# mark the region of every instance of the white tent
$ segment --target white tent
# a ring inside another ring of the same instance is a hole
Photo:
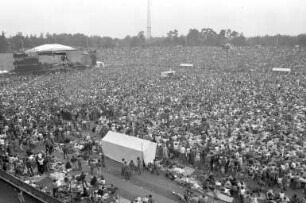
[[[0,74],[4,74],[9,72],[6,70],[0,70]]]
[[[155,159],[157,144],[146,140],[131,136],[111,131],[109,131],[106,135],[101,141],[100,143],[102,146],[104,154],[108,157],[116,161],[120,162],[124,159],[129,163],[132,159],[136,165],[137,163],[137,157],[144,161],[145,165],[151,162]]]
[[[271,71],[278,72],[291,72],[291,69],[289,68],[280,68],[275,67],[271,69],[273,70]]]
[[[74,51],[78,50],[72,47],[59,44],[43,44],[45,45],[38,46],[24,52],[28,54],[32,53],[43,54],[61,53],[70,51]]]
[[[168,71],[161,72],[161,77],[165,78],[168,77],[174,76],[175,72],[175,71],[170,70]]]
[[[184,68],[192,68],[195,66],[192,64],[183,63],[179,65],[179,67]]]

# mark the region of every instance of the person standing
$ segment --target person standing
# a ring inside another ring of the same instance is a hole
[[[180,148],[180,159],[183,164],[185,164],[186,157],[185,152],[186,154],[186,148],[182,145]]]
[[[152,195],[150,194],[149,196],[148,203],[155,203],[155,202]]]
[[[80,179],[82,183],[83,188],[85,188],[85,186],[88,187],[86,180],[86,175],[83,171],[80,176]]]
[[[198,151],[196,151],[195,160],[194,158],[196,167],[196,169],[197,167],[200,171],[202,167],[201,166],[201,159],[200,152]]]
[[[130,180],[131,176],[131,169],[127,163],[125,161],[124,169],[125,167],[124,171],[124,175],[126,180]]]
[[[156,159],[154,159],[153,162],[151,174],[152,174],[156,173],[158,176],[159,174],[157,166]]]
[[[141,174],[141,166],[142,162],[140,158],[138,156],[137,158],[137,164],[136,171],[137,171],[140,176]]]
[[[129,164],[129,167],[132,175],[134,172],[135,170],[136,172],[136,167],[133,160],[131,160]]]
[[[54,180],[52,186],[53,184],[53,197],[57,198],[58,196],[58,185],[56,180]]]
[[[169,155],[169,153],[168,148],[166,144],[164,144],[162,150],[162,156],[163,164],[168,165]]]
[[[123,167],[122,165],[121,171],[121,175],[124,176],[125,174],[125,163],[126,165],[125,159],[122,159]]]
[[[37,164],[39,173],[42,174],[44,173],[44,159],[41,157],[40,156],[37,160]]]
[[[21,189],[18,193],[18,198],[20,202],[21,203],[25,203],[25,200],[23,195],[23,191]]]
[[[100,159],[98,159],[98,162],[96,164],[97,170],[97,174],[98,176],[102,175],[102,164]]]
[[[66,159],[66,158],[69,159],[68,152],[68,148],[67,144],[64,144],[62,151],[63,149],[63,158]]]
[[[76,161],[77,163],[77,160],[73,155],[70,161],[72,163],[73,167],[73,169],[76,169],[77,167],[76,163],[77,165]]]
[[[78,164],[78,170],[81,171],[82,171],[82,163],[80,159],[80,158],[77,160]]]
[[[105,155],[103,151],[103,149],[100,153],[101,161],[102,167],[106,167],[105,162]]]
[[[26,160],[26,166],[28,173],[30,176],[30,177],[34,176],[33,168],[32,167],[32,163],[28,157]]]
[[[89,160],[90,172],[90,173],[93,177],[95,174],[95,169],[96,165],[93,160]]]

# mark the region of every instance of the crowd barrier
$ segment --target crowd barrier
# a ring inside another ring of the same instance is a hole
[[[63,202],[31,186],[14,176],[7,173],[1,170],[0,171],[0,179],[1,179],[10,184],[14,187],[19,189],[36,199],[42,202],[43,203],[63,203]]]

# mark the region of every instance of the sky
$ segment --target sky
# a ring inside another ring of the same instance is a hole
[[[306,33],[306,0],[151,0],[151,12],[152,36],[165,36],[171,30],[177,29],[180,34],[187,34],[190,28],[195,28],[200,30],[203,28],[211,28],[218,32],[222,29],[229,29],[244,33],[246,37],[255,36],[282,34],[293,35]],[[13,35],[20,31],[24,34],[57,33],[83,33],[89,35],[109,36],[115,38],[123,38],[128,35],[132,36],[136,35],[140,31],[146,31],[147,23],[147,16],[148,0],[1,0],[0,15],[0,31],[3,30],[9,35]]]

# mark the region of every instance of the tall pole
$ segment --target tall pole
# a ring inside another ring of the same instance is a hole
[[[147,39],[150,39],[151,37],[151,0],[148,0],[148,4],[147,17]]]

